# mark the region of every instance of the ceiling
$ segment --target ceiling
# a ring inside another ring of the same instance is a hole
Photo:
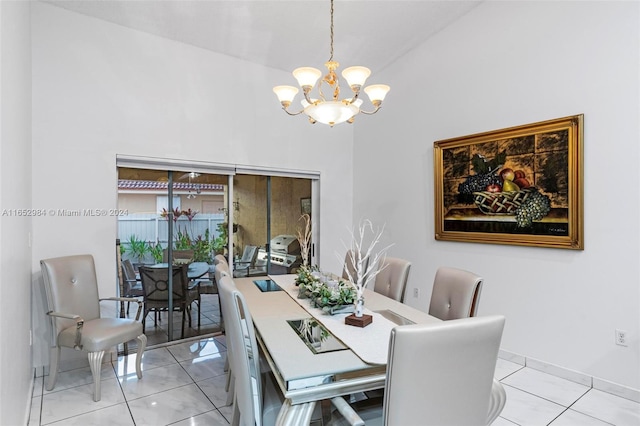
[[[330,53],[330,1],[324,0],[267,1],[169,0],[44,0],[44,2],[86,15],[124,26],[273,68],[290,71],[299,66],[312,66],[323,70]],[[353,65],[367,66],[376,73],[481,3],[481,1],[389,0],[334,0],[334,59],[341,63],[340,69]]]

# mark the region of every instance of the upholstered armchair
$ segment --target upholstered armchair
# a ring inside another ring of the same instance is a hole
[[[94,384],[93,391],[93,398],[97,403],[101,398],[101,364],[105,352],[118,345],[137,339],[136,373],[138,378],[142,378],[141,362],[147,339],[143,332],[142,324],[139,320],[142,304],[138,299],[132,298],[111,297],[104,299],[99,298],[95,266],[93,256],[87,254],[46,259],[40,261],[47,302],[48,315],[51,320],[51,342],[49,374],[45,389],[52,390],[55,386],[61,348],[65,347],[87,351]],[[102,300],[122,301],[138,303],[138,310],[135,319],[117,318],[100,318],[100,304]]]

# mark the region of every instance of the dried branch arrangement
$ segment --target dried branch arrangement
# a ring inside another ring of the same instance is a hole
[[[353,229],[350,231],[351,235],[351,246],[347,249],[348,256],[354,268],[351,272],[349,268],[345,268],[349,281],[351,281],[356,289],[358,296],[358,302],[356,305],[356,316],[362,316],[363,292],[369,282],[374,279],[376,275],[382,271],[386,266],[380,267],[381,263],[384,266],[387,250],[393,245],[391,244],[374,253],[374,251],[379,243],[385,227],[374,229],[372,222],[368,219],[362,221],[359,225],[357,231]]]
[[[300,245],[302,261],[302,266],[306,268],[309,263],[309,251],[311,247],[312,226],[311,219],[309,214],[304,214],[298,219],[303,220],[305,224],[303,229],[298,228],[297,233],[297,238]]]

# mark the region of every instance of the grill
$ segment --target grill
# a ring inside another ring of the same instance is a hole
[[[296,237],[292,235],[280,235],[273,238],[270,243],[271,253],[270,257],[271,267],[271,272],[276,274],[291,273],[293,269],[300,265],[301,261],[300,252],[300,246]],[[257,257],[256,265],[266,265],[269,255],[265,249],[260,248]]]

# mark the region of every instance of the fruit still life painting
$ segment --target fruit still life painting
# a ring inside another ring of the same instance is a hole
[[[458,191],[460,195],[472,195],[474,203],[482,213],[490,215],[514,215],[517,227],[530,227],[536,221],[544,218],[551,210],[550,197],[539,192],[538,188],[532,186],[525,172],[519,169],[515,171],[508,167],[501,168],[504,164],[496,164],[496,158],[504,162],[506,156],[503,152],[491,162],[484,157],[476,153],[472,160],[473,166],[476,173],[467,177],[463,183],[459,184]]]
[[[575,232],[582,229],[582,140],[581,135],[582,115],[535,124],[436,142],[434,144],[436,211],[436,239],[446,239],[531,245],[566,246],[577,249],[582,243]]]

